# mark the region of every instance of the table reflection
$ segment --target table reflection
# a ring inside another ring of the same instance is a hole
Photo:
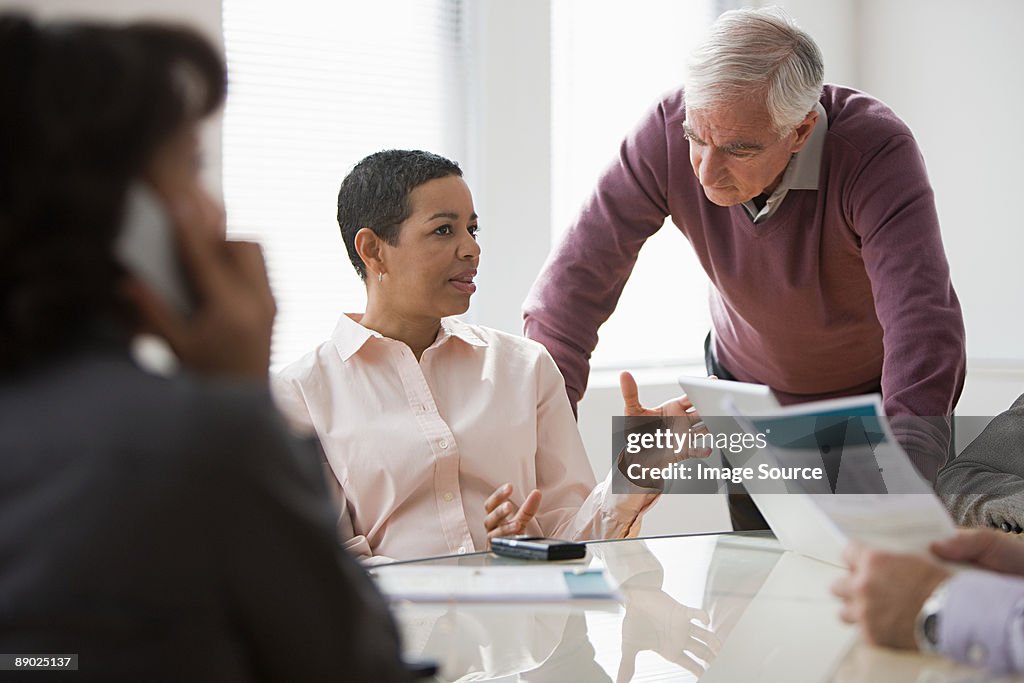
[[[779,556],[769,537],[747,539],[739,536],[702,536],[689,538],[685,548],[678,545],[679,538],[606,542],[590,544],[588,555],[580,564],[605,567],[619,588],[622,598],[620,604],[494,605],[431,605],[400,603],[395,606],[409,653],[442,661],[441,681],[567,681],[630,681],[638,671],[670,673],[676,681],[684,671],[693,680],[702,675],[722,645],[716,624],[728,629]],[[493,565],[516,562],[482,553],[460,557],[428,559],[427,564]],[[687,571],[667,573],[661,558],[667,558]],[[760,543],[764,551],[742,558],[750,543]]]
[[[784,551],[767,531],[600,542],[589,544],[587,557],[577,564],[604,568],[619,587],[622,600],[597,603],[432,605],[400,603],[394,605],[409,655],[436,659],[442,664],[438,681],[524,681],[533,682],[662,680],[715,682],[756,681],[816,682],[905,681],[940,683],[992,680],[983,673],[950,664],[941,659],[888,651],[857,644],[855,631],[838,620],[838,605],[827,589],[842,569]],[[520,562],[482,553],[427,560],[426,564],[484,566]]]

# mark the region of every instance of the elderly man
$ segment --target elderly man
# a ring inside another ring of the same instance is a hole
[[[963,318],[950,278],[931,189],[920,152],[908,127],[883,103],[858,91],[823,83],[823,62],[816,43],[776,9],[728,11],[715,22],[706,41],[695,51],[686,87],[668,94],[623,141],[618,159],[610,166],[537,279],[524,307],[526,335],[546,345],[563,373],[573,406],[585,391],[598,328],[613,311],[643,243],[670,218],[694,248],[711,282],[710,303],[714,325],[705,349],[709,371],[717,376],[770,385],[784,403],[880,391],[897,435],[923,475],[932,481],[947,457],[950,415],[962,389],[965,367]],[[680,290],[664,304],[686,310],[694,293]],[[669,276],[662,291],[672,291]]]
[[[832,592],[844,601],[840,616],[845,622],[858,624],[865,639],[872,644],[942,654],[960,662],[983,666],[995,672],[1024,672],[1024,546],[1016,537],[992,530],[970,530],[932,545],[934,557],[894,554],[855,545],[847,548],[845,556],[850,572],[833,584]],[[955,574],[938,560],[967,564],[970,568]]]

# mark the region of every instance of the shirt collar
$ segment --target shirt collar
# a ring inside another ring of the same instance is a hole
[[[484,347],[488,346],[487,342],[478,335],[472,326],[454,317],[441,319],[441,328],[437,338],[431,348],[438,346],[451,337],[455,337],[467,344],[478,347]]]
[[[814,111],[818,113],[819,117],[804,148],[794,155],[787,166],[780,183],[769,197],[765,205],[759,210],[752,200],[743,203],[744,207],[755,223],[762,221],[772,215],[790,190],[819,190],[819,179],[825,139],[828,129],[827,114],[819,101],[814,104]]]
[[[819,178],[825,138],[828,128],[827,115],[820,102],[816,102],[814,108],[819,117],[804,148],[794,156],[783,178],[782,185],[788,185],[788,189],[803,190],[817,190],[819,186]]]
[[[362,314],[350,313],[341,315],[332,335],[332,340],[341,357],[342,361],[347,361],[363,347],[370,339],[375,338],[385,340],[383,335],[360,324]],[[481,347],[486,347],[487,343],[474,331],[473,327],[456,318],[442,318],[439,332],[434,342],[429,348],[434,348],[443,344],[453,337],[457,338],[472,346]]]

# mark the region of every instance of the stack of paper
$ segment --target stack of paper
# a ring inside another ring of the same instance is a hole
[[[820,480],[787,483],[784,493],[772,493],[748,485],[752,497],[783,546],[791,550],[834,564],[842,564],[841,551],[852,540],[891,551],[924,552],[930,543],[955,534],[955,525],[928,482],[921,477],[894,436],[876,394],[793,406],[757,416],[744,415],[734,405],[730,411],[750,434],[761,434],[768,444],[756,456],[772,467],[817,466],[824,473]]]
[[[545,602],[583,599],[588,600],[618,599],[618,593],[609,584],[603,570],[561,566],[536,566],[524,564],[520,566],[489,566],[483,567],[406,565],[377,567],[370,571],[380,589],[391,599],[421,602]]]

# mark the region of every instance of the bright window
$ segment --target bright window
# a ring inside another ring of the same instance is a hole
[[[328,337],[340,313],[363,310],[366,292],[349,262],[335,218],[337,190],[344,175],[365,155],[387,148],[421,148],[459,159],[465,149],[460,0],[375,0],[371,2],[224,0],[224,35],[230,78],[223,133],[224,192],[231,234],[252,236],[264,244],[279,311],[274,337],[273,366],[289,363]]]
[[[616,157],[620,142],[662,94],[684,82],[686,58],[713,18],[714,3],[709,1],[651,0],[552,0],[552,240],[558,242],[606,166]],[[614,314],[600,330],[600,340],[592,360],[594,367],[632,367],[690,362],[703,356],[703,340],[711,324],[706,299],[708,281],[687,241],[670,221],[646,243]]]

